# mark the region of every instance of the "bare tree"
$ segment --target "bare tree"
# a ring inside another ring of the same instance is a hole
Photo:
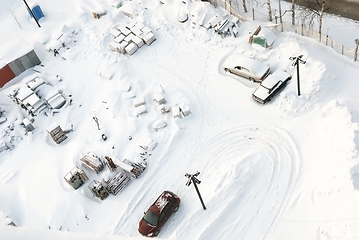
[[[321,1],[317,0],[313,0],[308,2],[304,5],[299,8],[299,12],[298,13],[303,23],[308,23],[311,28],[314,24],[314,20],[318,20],[319,24],[319,41],[321,41],[322,25],[323,15],[324,17],[324,12],[327,12],[330,8],[330,6],[331,0],[323,0]]]
[[[271,5],[270,0],[267,0],[266,5],[267,3],[268,11],[269,21],[272,21],[273,20],[272,17]]]
[[[323,18],[324,14],[325,2],[324,0],[322,3],[321,12],[320,10],[319,25],[319,41],[321,41],[322,25]]]
[[[291,8],[292,14],[292,25],[295,25],[295,0],[292,0],[292,4]]]
[[[243,6],[245,14],[247,12],[246,1],[247,0],[242,0],[243,2]]]

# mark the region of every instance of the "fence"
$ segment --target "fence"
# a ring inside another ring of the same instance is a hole
[[[317,32],[312,29],[313,28],[308,28],[302,24],[303,25],[293,25],[287,22],[283,22],[283,31],[294,32],[303,36],[309,37],[325,45],[330,47],[336,51],[336,52],[356,61],[358,55],[357,50],[350,47],[344,45],[325,35],[321,34],[321,35]],[[237,17],[242,21],[246,21],[246,18],[242,16],[238,13],[240,8],[240,4],[238,0],[231,1],[229,0],[210,0],[208,1],[216,7],[221,7],[228,11],[231,14]],[[278,24],[278,31],[280,27]],[[254,11],[253,13],[253,19],[254,17]]]
[[[283,22],[283,31],[287,31],[294,32],[303,36],[312,38],[313,39],[321,43],[334,49],[336,52],[356,61],[356,54],[355,52],[356,50],[350,47],[344,45],[325,35],[321,34],[320,34],[312,29],[307,27],[302,24],[303,25],[292,25],[291,23]]]

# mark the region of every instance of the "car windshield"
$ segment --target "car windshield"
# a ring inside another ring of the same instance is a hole
[[[158,222],[159,216],[155,214],[149,210],[148,210],[145,215],[144,218],[145,221],[152,226],[156,226]]]

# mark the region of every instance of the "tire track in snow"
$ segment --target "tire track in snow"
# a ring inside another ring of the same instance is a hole
[[[172,67],[173,66],[160,57],[163,56],[160,46],[156,47],[152,46],[147,50],[147,55],[141,56],[141,60],[147,65],[148,64],[147,68],[151,71],[148,75],[158,76],[156,74],[160,68],[160,71],[164,71],[180,80],[181,81],[173,81],[173,78],[167,79],[162,79],[171,85],[180,88],[186,87],[185,93],[190,93],[190,96],[186,96],[190,101],[190,107],[192,111],[191,105],[192,106],[199,110],[192,113],[198,116],[200,120],[207,120],[209,102],[204,98],[205,86],[196,83],[202,79],[195,80],[186,70],[182,65],[179,59],[175,58],[180,54],[177,53],[172,41],[170,41],[171,45],[166,51],[166,54],[170,56],[170,61],[175,61],[178,68]],[[147,169],[142,177],[135,181],[144,181],[139,188],[140,190],[136,195],[131,198],[125,211],[115,222],[113,230],[113,233],[122,235],[131,236],[138,235],[137,229],[137,225],[132,225],[128,223],[138,223],[143,214],[143,211],[154,201],[157,196],[153,196],[152,201],[148,199],[148,196],[159,193],[163,190],[163,184],[159,185],[155,176],[159,174],[163,167],[161,160],[170,146],[174,136],[170,136],[171,139],[161,148],[162,154],[156,158],[155,163],[149,161],[148,171]],[[198,151],[202,137],[208,124],[203,124],[203,122],[198,122],[198,126],[195,127],[195,132],[190,134],[191,141],[187,141],[193,143],[196,146],[191,146],[190,152]],[[184,163],[181,168],[184,170],[189,163]],[[151,68],[148,68],[151,65],[155,66]]]
[[[273,228],[285,207],[297,179],[300,159],[298,151],[290,136],[284,130],[268,126],[257,126],[253,125],[233,128],[222,132],[207,143],[195,157],[198,161],[198,167],[204,164],[201,180],[205,180],[218,172],[223,176],[225,172],[221,171],[223,164],[227,164],[226,170],[231,165],[235,167],[227,180],[230,181],[224,184],[220,182],[215,190],[214,197],[207,199],[207,211],[200,210],[187,214],[174,234],[181,237],[190,237],[185,234],[198,234],[198,227],[205,226],[197,239],[205,239],[209,237],[216,239],[265,239]],[[249,157],[245,161],[234,157],[251,150],[264,153],[270,161],[271,170],[267,173],[269,178],[267,183],[263,182],[263,178],[257,177],[262,183],[259,187],[254,184],[254,191],[249,185],[254,181],[257,170],[268,167],[268,163],[261,164],[258,160],[252,162]],[[202,222],[195,229],[191,232],[193,221]],[[242,212],[247,212],[246,216],[241,216]],[[256,204],[258,198],[263,200]],[[222,223],[225,218],[225,223],[231,223],[226,225]],[[229,190],[231,195],[226,197]],[[266,186],[263,190],[260,186]],[[210,195],[207,190],[206,194]]]

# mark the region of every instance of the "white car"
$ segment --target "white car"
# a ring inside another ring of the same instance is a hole
[[[270,101],[278,92],[284,88],[291,79],[292,77],[290,74],[283,70],[279,70],[270,75],[264,80],[262,82],[257,89],[253,92],[252,97],[254,99],[260,103],[264,104]]]
[[[248,58],[238,55],[232,55],[226,59],[223,65],[224,70],[231,73],[242,77],[247,78],[251,81],[256,82],[262,82],[270,73],[270,67],[267,65],[263,63],[250,58]]]

